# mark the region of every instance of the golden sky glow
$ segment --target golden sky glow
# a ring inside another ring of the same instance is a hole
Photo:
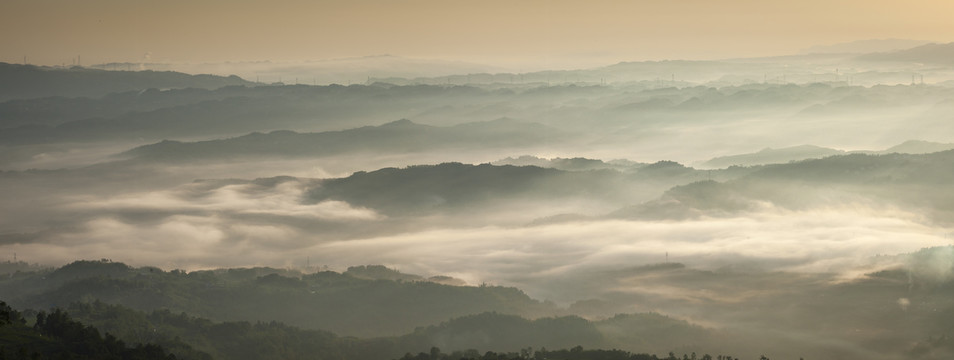
[[[743,0],[611,0],[607,1],[471,0],[289,0],[267,1],[233,0],[84,0],[3,0],[0,4],[0,61],[21,62],[24,55],[31,64],[68,64],[79,54],[85,64],[113,61],[143,62],[147,55],[151,61],[201,62],[271,60],[275,61],[312,60],[380,54],[459,60],[487,63],[551,63],[555,66],[610,63],[624,60],[699,59],[790,54],[807,47],[862,39],[901,38],[943,42],[954,41],[954,26],[949,19],[954,12],[954,0],[812,0],[790,1]]]

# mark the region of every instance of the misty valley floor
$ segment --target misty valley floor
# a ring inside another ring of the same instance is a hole
[[[51,336],[51,327],[32,323],[61,308],[78,322],[109,332],[128,345],[152,343],[180,359],[295,358],[305,354],[324,359],[479,358],[493,352],[506,358],[641,359],[672,354],[813,359],[945,359],[953,356],[954,276],[954,90],[948,82],[910,84],[891,80],[916,69],[942,80],[954,74],[950,66],[857,58],[807,57],[799,59],[753,59],[746,62],[646,62],[562,72],[526,73],[515,83],[505,74],[470,76],[467,85],[441,78],[391,79],[350,86],[262,84],[237,78],[167,72],[53,68],[0,64],[0,127],[0,253],[0,298],[23,318],[0,330],[5,345]],[[834,61],[852,63],[833,81],[814,81]],[[765,81],[764,72],[787,68],[787,81]],[[646,74],[683,73],[679,81],[662,82]],[[60,345],[38,341],[37,353],[54,353]],[[50,320],[70,324],[62,314]]]

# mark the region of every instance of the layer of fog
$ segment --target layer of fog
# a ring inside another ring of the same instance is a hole
[[[935,299],[910,292],[911,280],[893,281],[866,294],[866,301],[848,304],[859,287],[844,295],[839,284],[867,280],[866,274],[907,265],[916,274],[940,281],[951,280],[951,255],[942,251],[937,258],[911,260],[893,255],[952,244],[953,229],[924,222],[925,214],[866,193],[854,183],[865,179],[851,176],[840,185],[824,183],[816,193],[801,193],[774,181],[765,186],[782,198],[797,197],[811,206],[786,207],[761,201],[747,211],[675,221],[579,220],[528,226],[530,218],[572,212],[602,214],[608,211],[583,204],[532,202],[518,205],[499,198],[497,208],[474,207],[462,213],[399,218],[341,201],[303,201],[320,180],[308,179],[348,175],[347,168],[363,161],[356,156],[329,167],[331,160],[303,159],[274,163],[257,161],[179,165],[110,163],[68,171],[10,173],[1,178],[5,195],[3,229],[24,229],[20,234],[3,234],[0,253],[16,253],[21,260],[59,266],[79,258],[107,258],[139,266],[192,269],[258,266],[301,268],[308,264],[340,271],[357,264],[380,264],[424,276],[449,275],[474,285],[486,283],[520,287],[536,299],[550,299],[572,312],[596,318],[622,313],[655,311],[719,329],[730,329],[738,339],[793,356],[866,353],[865,346],[892,352],[881,357],[890,360],[910,342],[937,332],[926,320]],[[880,338],[892,333],[851,332],[852,328],[877,329],[889,323],[912,332],[890,341]],[[247,174],[275,175],[286,167],[304,178],[229,179]],[[397,155],[374,160],[383,163],[415,160]],[[836,318],[853,306],[862,309]],[[789,350],[802,348],[813,348],[815,352]]]
[[[780,210],[767,205],[762,211],[742,217],[713,218],[685,221],[589,221],[533,226],[492,226],[453,228],[431,224],[422,231],[410,229],[395,235],[373,235],[350,240],[326,229],[337,226],[371,226],[386,219],[371,209],[356,208],[343,202],[329,201],[308,205],[299,201],[305,185],[290,180],[265,193],[256,190],[256,185],[242,184],[221,186],[208,193],[201,192],[202,182],[171,191],[123,195],[105,199],[88,196],[73,196],[61,206],[64,213],[84,214],[78,224],[38,234],[32,241],[2,244],[3,252],[17,252],[20,258],[47,264],[63,264],[79,258],[110,258],[132,264],[188,269],[255,265],[302,266],[305,260],[339,269],[356,264],[382,264],[422,275],[451,275],[475,284],[486,282],[517,286],[537,297],[565,302],[582,300],[573,288],[549,287],[543,285],[570,274],[671,261],[703,269],[730,267],[754,268],[764,271],[834,272],[849,276],[874,269],[869,257],[915,251],[921,248],[951,244],[951,229],[932,227],[915,221],[917,216],[896,209],[836,208],[801,211]],[[189,192],[203,193],[201,197],[189,197]]]
[[[876,347],[896,353],[910,345],[898,343],[923,338],[935,331],[932,325],[919,320],[940,303],[914,292],[905,282],[889,282],[853,306],[875,307],[880,310],[829,318],[866,287],[840,287],[836,284],[866,279],[864,274],[906,266],[920,277],[940,281],[952,281],[952,253],[940,251],[935,258],[915,260],[890,255],[914,252],[922,248],[950,245],[952,230],[928,226],[908,219],[916,216],[891,209],[836,208],[794,212],[768,207],[756,215],[683,221],[587,221],[535,226],[456,228],[443,227],[343,240],[328,230],[337,226],[365,227],[387,219],[372,211],[333,201],[304,206],[297,199],[301,192],[294,183],[286,183],[275,193],[262,196],[244,184],[223,186],[209,196],[182,203],[183,194],[157,193],[137,197],[121,196],[103,202],[77,197],[71,206],[77,211],[101,213],[76,227],[40,234],[32,240],[0,244],[0,252],[16,252],[20,260],[61,265],[79,258],[106,258],[135,265],[190,269],[260,266],[304,268],[308,265],[340,271],[356,264],[383,264],[408,273],[453,276],[473,285],[485,283],[517,287],[535,298],[555,301],[572,313],[599,318],[621,313],[658,312],[732,333],[741,344],[723,344],[727,351],[758,348],[757,343],[776,354],[858,354],[866,346],[875,346],[880,333],[850,331],[853,327],[873,329],[891,322],[896,331],[913,330],[902,339],[882,342]],[[170,214],[149,220],[136,219],[136,211],[173,210]],[[121,209],[120,215],[103,212],[104,208]]]

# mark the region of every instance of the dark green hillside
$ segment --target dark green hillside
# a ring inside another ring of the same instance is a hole
[[[337,336],[333,333],[316,330],[305,330],[273,321],[263,322],[218,322],[163,310],[144,313],[118,305],[108,305],[99,301],[90,303],[73,303],[68,310],[80,320],[124,339],[144,339],[168,349],[180,359],[204,359],[207,353],[216,359],[293,359],[303,357],[322,359],[378,359],[397,358],[403,354],[425,352],[435,348],[456,352],[479,353],[476,349],[497,352],[519,352],[527,349],[564,348],[583,346],[594,348],[661,349],[668,351],[683,351],[684,346],[674,344],[698,343],[711,338],[711,331],[656,314],[623,315],[607,320],[595,322],[572,316],[543,318],[531,320],[511,315],[484,313],[454,318],[437,325],[419,328],[402,336],[362,339]]]
[[[570,344],[581,344],[588,347],[608,346],[602,335],[593,324],[581,318],[574,317],[543,318],[535,320],[529,320],[515,316],[492,313],[484,313],[454,319],[437,325],[419,329],[401,339],[424,346],[431,344],[440,348],[460,350],[465,349],[493,349],[497,351],[517,351],[527,346],[544,347],[564,347]]]
[[[369,172],[358,172],[346,178],[326,180],[311,190],[308,196],[311,201],[340,200],[359,206],[368,207],[393,215],[462,210],[469,206],[479,206],[491,203],[506,203],[516,201],[547,201],[577,197],[609,199],[619,196],[618,190],[627,185],[621,173],[610,170],[571,172],[532,166],[518,167],[514,166],[472,165],[457,163],[445,163],[437,165],[413,166],[401,169],[387,168]]]
[[[488,311],[535,316],[554,312],[553,306],[532,299],[518,289],[493,286],[453,286],[423,281],[377,280],[367,276],[369,270],[359,271],[359,267],[343,274],[329,271],[307,274],[276,269],[238,269],[186,272],[176,270],[167,272],[154,268],[132,268],[120,263],[104,261],[79,261],[51,272],[34,272],[0,280],[0,293],[7,294],[10,302],[19,308],[39,308],[64,307],[77,300],[90,301],[95,299],[144,311],[167,309],[176,312],[184,312],[218,321],[277,321],[310,329],[322,329],[345,335],[370,336],[393,335],[408,332],[416,327],[434,324],[449,318]]]
[[[371,208],[390,216],[403,217],[414,215],[439,213],[449,215],[488,206],[503,210],[529,206],[533,204],[564,203],[572,201],[589,201],[623,205],[641,202],[657,197],[664,191],[672,187],[710,178],[723,180],[736,178],[752,171],[752,169],[737,167],[723,170],[701,171],[670,161],[661,161],[653,164],[643,165],[624,173],[612,168],[576,171],[528,166],[448,163],[381,169],[369,172],[357,172],[348,177],[323,180],[307,193],[308,202],[339,200],[358,206]]]
[[[49,313],[43,312],[38,313],[30,326],[21,313],[11,308],[4,302],[0,300],[0,359],[83,359],[148,360],[152,359],[173,360],[178,358],[169,353],[162,347],[150,343],[144,344],[140,343],[132,347],[108,333],[101,335],[98,329],[74,320],[65,312],[59,309],[54,310]],[[189,350],[186,345],[183,350]]]

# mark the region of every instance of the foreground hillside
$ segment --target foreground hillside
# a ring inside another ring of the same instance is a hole
[[[529,321],[510,316],[487,314],[457,320],[400,337],[369,339],[342,338],[326,332],[300,329],[272,321],[267,323],[229,322],[217,323],[204,319],[158,311],[148,314],[115,305],[108,305],[98,302],[86,304],[73,303],[68,311],[56,308],[49,315],[42,311],[30,322],[21,313],[0,302],[0,357],[15,359],[195,359],[200,360],[223,359],[295,359],[304,357],[319,359],[398,359],[398,354],[404,351],[400,359],[458,359],[481,360],[504,359],[551,359],[584,360],[590,359],[653,360],[661,358],[647,353],[636,354],[621,350],[591,350],[579,345],[567,350],[548,350],[531,346],[517,348],[500,342],[504,334],[492,334],[494,330],[503,328],[512,335],[506,342],[513,344],[563,344],[580,335],[585,335],[580,343],[592,343],[595,333],[585,334],[590,327],[582,319],[558,318]],[[471,337],[477,333],[492,335],[498,339],[473,340],[442,345],[476,346],[444,353],[427,338],[461,335],[448,327]],[[129,347],[115,336],[133,341],[149,341]],[[499,349],[515,349],[480,352],[476,347]],[[677,359],[671,350],[667,359]],[[701,359],[713,359],[710,355],[704,354]],[[107,330],[105,336],[99,336],[101,329]],[[71,316],[78,316],[80,321],[73,320]],[[425,352],[416,349],[429,347]],[[658,325],[669,325],[657,320]]]
[[[55,270],[16,273],[0,281],[0,289],[18,308],[50,311],[51,307],[64,308],[73,317],[130,344],[155,343],[181,358],[225,358],[234,359],[295,358],[295,354],[312,353],[328,359],[369,359],[392,358],[438,349],[453,352],[503,352],[581,347],[589,349],[619,349],[639,353],[700,353],[765,354],[778,357],[860,357],[880,350],[882,359],[943,359],[954,351],[944,335],[952,331],[945,317],[954,310],[949,246],[879,260],[887,269],[847,281],[830,275],[769,272],[747,269],[707,271],[673,263],[572,275],[559,284],[570,292],[592,296],[567,308],[531,299],[517,289],[488,286],[462,286],[453,278],[442,276],[426,278],[376,266],[353,267],[344,273],[255,268],[187,272],[162,270],[151,267],[136,268],[108,261],[79,261]],[[656,313],[617,314],[620,310],[657,308],[709,322],[705,327]],[[798,338],[777,337],[776,329],[802,336]],[[857,328],[882,329],[876,332],[853,332]]]
[[[37,313],[28,326],[24,314],[10,307],[4,302],[0,301],[0,359],[72,359],[175,360],[176,356],[168,352],[160,346],[140,343],[130,348],[126,343],[110,334],[101,335],[100,331],[93,327],[74,320],[64,311],[57,309],[48,314],[44,312]]]
[[[0,287],[10,303],[19,308],[65,307],[75,301],[95,299],[145,311],[168,309],[176,313],[183,312],[216,320],[279,321],[304,328],[329,330],[344,335],[367,336],[396,335],[450,318],[488,311],[493,311],[534,317],[555,313],[553,306],[532,299],[518,289],[493,286],[474,287],[437,284],[454,280],[440,278],[429,281],[404,281],[387,279],[391,272],[380,266],[373,271],[356,268],[344,273],[325,271],[304,274],[300,272],[267,268],[233,269],[195,272],[163,271],[153,267],[133,268],[121,263],[80,261],[49,272],[21,273],[3,281]]]

